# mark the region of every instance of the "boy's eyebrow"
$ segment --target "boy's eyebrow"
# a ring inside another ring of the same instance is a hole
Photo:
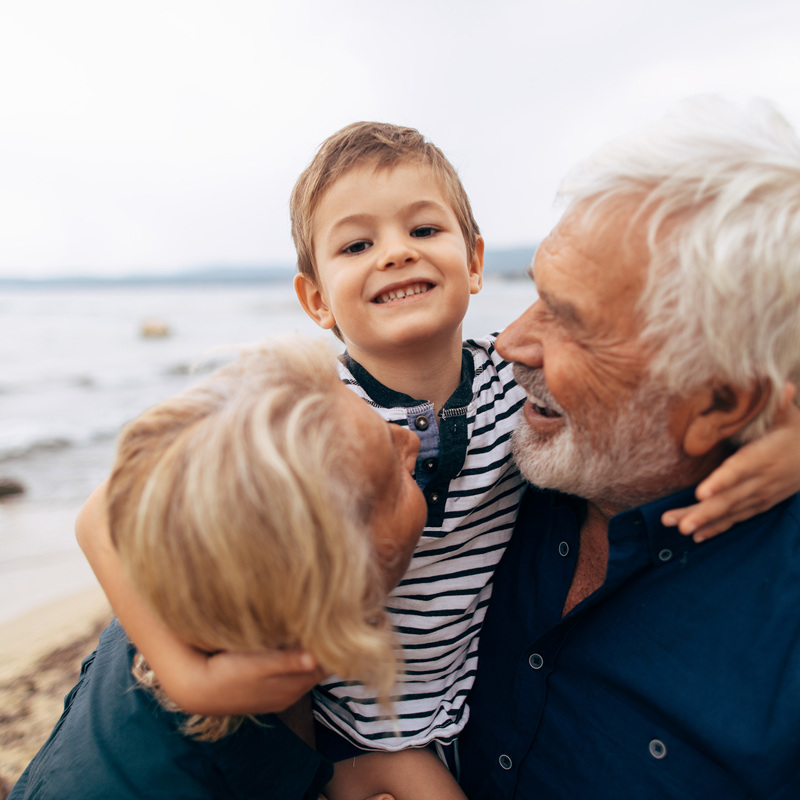
[[[445,211],[446,207],[440,202],[434,200],[422,199],[424,200],[414,201],[401,209],[402,213],[408,214],[412,214],[427,210],[436,210]],[[371,222],[377,215],[370,212],[362,212],[346,216],[337,220],[331,227],[331,231],[350,224],[363,224]]]

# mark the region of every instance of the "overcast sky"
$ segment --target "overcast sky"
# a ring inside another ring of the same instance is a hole
[[[392,3],[373,0],[135,0],[0,0],[0,276],[153,273],[219,263],[252,265],[293,260],[286,201],[294,181],[324,137],[353,120],[372,119],[416,126],[444,150],[460,171],[490,249],[539,241],[556,219],[552,201],[560,179],[574,163],[609,138],[656,117],[685,95],[714,91],[736,100],[759,95],[771,98],[795,126],[800,126],[800,3],[795,0],[491,0],[404,0]]]

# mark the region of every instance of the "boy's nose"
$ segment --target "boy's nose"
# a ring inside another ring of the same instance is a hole
[[[418,253],[411,243],[398,237],[387,242],[381,257],[382,268],[393,268],[415,263],[418,259]]]

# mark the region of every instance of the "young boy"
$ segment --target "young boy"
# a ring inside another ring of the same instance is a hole
[[[462,343],[461,331],[470,296],[482,288],[483,243],[466,194],[455,171],[441,151],[412,129],[374,123],[355,123],[328,139],[296,184],[290,203],[299,270],[294,285],[303,308],[323,328],[333,329],[346,346],[340,378],[390,421],[415,431],[422,441],[415,474],[429,504],[427,526],[405,578],[390,596],[388,606],[404,655],[404,670],[393,695],[396,720],[380,714],[369,689],[331,678],[315,690],[315,714],[328,727],[318,729],[318,746],[338,760],[357,754],[358,748],[394,750],[455,741],[467,718],[466,698],[476,669],[478,635],[489,599],[492,573],[511,534],[523,483],[511,459],[510,440],[516,414],[526,397],[513,381],[511,366],[496,355],[492,339]],[[326,733],[336,729],[338,742]]]
[[[331,678],[316,691],[317,743],[324,754],[347,764],[347,774],[340,767],[336,780],[360,779],[361,766],[386,776],[386,756],[351,758],[366,750],[396,751],[429,745],[452,745],[468,718],[466,700],[475,672],[478,637],[491,589],[491,576],[511,533],[523,484],[510,455],[510,437],[525,394],[513,383],[511,367],[494,352],[493,339],[462,342],[461,329],[470,296],[481,289],[484,246],[459,177],[442,152],[413,129],[374,123],[356,123],[329,137],[298,181],[291,198],[292,226],[300,272],[294,284],[303,309],[322,327],[333,330],[346,345],[341,371],[343,381],[389,420],[415,431],[422,441],[415,474],[427,500],[428,524],[404,580],[388,598],[388,610],[404,652],[405,668],[393,693],[395,716],[386,717],[367,688]],[[276,672],[230,656],[214,656],[192,671],[186,659],[167,663],[166,648],[179,657],[180,642],[151,642],[146,626],[137,624],[142,636],[128,629],[153,666],[166,690],[190,710],[275,711],[305,684],[289,676],[263,687]],[[786,490],[773,490],[766,475],[755,489],[733,491],[710,502],[713,515],[725,516],[731,504],[740,514],[741,497],[767,491],[773,503],[799,488],[795,430],[776,438],[750,464],[745,453],[717,481],[717,489],[762,471],[780,456],[775,472],[786,479]],[[209,663],[222,670],[217,678],[204,678]],[[101,566],[103,586],[112,586],[112,573]],[[330,797],[348,797],[334,787],[328,789]],[[192,689],[184,692],[183,679],[196,682]],[[124,625],[131,624],[111,597]],[[453,748],[447,748],[451,764],[458,758]],[[161,649],[164,675],[156,663]]]

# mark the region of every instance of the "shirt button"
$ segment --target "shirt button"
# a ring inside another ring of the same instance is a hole
[[[562,557],[566,557],[569,553],[570,548],[567,542],[563,541],[559,544],[558,551]]]
[[[422,466],[425,471],[430,472],[435,471],[437,464],[436,459],[430,458],[424,461]]]
[[[439,493],[433,492],[435,493],[430,494],[429,499],[430,502],[435,504],[439,501],[440,497]]]
[[[667,754],[667,749],[664,743],[661,740],[655,739],[649,743],[649,750],[652,756],[657,759],[663,759]]]
[[[532,669],[537,670],[541,669],[544,663],[544,661],[541,655],[536,652],[529,657],[528,661],[529,665]]]
[[[499,763],[502,769],[506,770],[510,770],[513,765],[512,759],[508,755],[504,754],[499,757]]]
[[[424,431],[429,427],[429,419],[424,415],[420,415],[415,418],[414,424],[417,430]]]
[[[673,555],[672,551],[669,549],[663,549],[659,552],[658,557],[662,562],[666,562],[672,559]]]

